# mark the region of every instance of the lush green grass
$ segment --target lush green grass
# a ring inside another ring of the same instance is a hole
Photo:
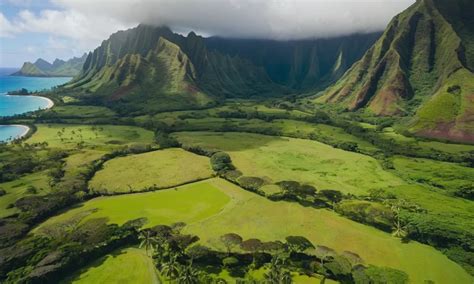
[[[160,188],[166,188],[189,182],[203,179],[211,177],[213,173],[210,167],[209,159],[180,149],[168,149],[117,158],[109,161],[104,164],[103,169],[99,171],[89,183],[91,189],[96,191],[119,192],[141,191],[147,188],[154,186]]]
[[[399,156],[393,159],[393,163],[396,171],[406,179],[427,184],[453,192],[462,186],[474,186],[474,169],[466,167],[456,164],[436,161],[425,159],[401,157]]]
[[[205,182],[201,182],[173,189],[147,193],[96,198],[85,203],[79,207],[46,221],[42,226],[50,225],[55,226],[83,212],[90,214],[87,218],[107,217],[111,223],[123,224],[127,220],[146,216],[150,221],[147,226],[183,221],[188,224],[184,231],[198,235],[203,244],[223,249],[217,238],[224,233],[235,232],[246,238],[259,238],[263,240],[282,240],[289,235],[304,235],[315,244],[328,246],[335,249],[339,252],[350,251],[357,253],[369,264],[392,267],[407,272],[413,283],[422,283],[427,279],[440,283],[472,283],[472,278],[456,264],[434,248],[414,242],[404,243],[389,234],[344,218],[331,211],[303,207],[295,203],[285,202],[273,202],[238,187],[221,179],[213,179]],[[97,207],[96,213],[90,210]]]
[[[65,105],[61,106],[56,106],[52,109],[45,111],[46,115],[54,114],[60,117],[75,117],[79,118],[100,117],[107,117],[114,116],[115,112],[105,107],[93,106],[66,105]]]
[[[31,138],[27,140],[27,143],[38,143],[47,142],[50,147],[67,148],[76,148],[79,143],[84,143],[85,146],[94,147],[107,145],[108,147],[119,146],[136,143],[152,143],[155,135],[150,131],[141,128],[129,126],[117,126],[105,125],[93,126],[87,125],[39,124],[37,126],[37,131]]]
[[[32,195],[27,190],[28,187],[33,186],[37,189],[37,195],[42,195],[50,192],[51,188],[49,184],[50,179],[46,171],[43,171],[23,176],[20,178],[10,182],[0,183],[0,188],[5,190],[6,192],[5,196],[0,196],[0,218],[19,212],[16,207],[8,208],[10,204],[16,203],[14,202],[23,196]]]
[[[365,194],[369,189],[390,187],[402,184],[402,180],[394,175],[383,170],[377,161],[371,157],[334,148],[324,144],[313,141],[298,139],[284,138],[242,133],[181,132],[174,135],[186,145],[197,145],[205,148],[216,149],[229,152],[234,164],[244,175],[264,177],[272,183],[284,180],[293,180],[314,185],[319,189],[335,189],[346,193]]]
[[[144,193],[97,198],[87,202],[76,208],[71,210],[64,214],[52,218],[48,220],[40,227],[57,224],[65,221],[81,212],[96,210],[98,211],[88,216],[96,218],[104,217],[109,218],[111,223],[122,224],[130,220],[142,217],[147,217],[149,221],[146,226],[153,226],[159,224],[170,224],[176,222],[183,222],[190,223],[199,221],[216,214],[230,201],[229,197],[215,186],[207,182],[199,182],[177,188]]]
[[[145,250],[133,248],[127,248],[102,257],[63,282],[64,283],[160,283],[158,278],[156,269],[151,258],[147,256]]]

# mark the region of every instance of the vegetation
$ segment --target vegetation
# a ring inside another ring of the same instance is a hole
[[[168,149],[116,158],[104,163],[102,170],[98,171],[89,184],[91,190],[103,194],[125,193],[130,192],[153,190],[175,186],[211,177],[212,173],[207,158],[190,153],[180,149]]]

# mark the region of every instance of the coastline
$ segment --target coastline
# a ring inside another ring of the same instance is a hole
[[[17,139],[20,139],[26,136],[30,131],[31,130],[30,127],[26,126],[27,125],[13,124],[3,124],[5,125],[0,125],[1,126],[6,126],[17,127],[23,129],[23,131],[19,134],[15,136],[10,136],[3,140],[0,140],[0,142],[7,142],[7,143]]]
[[[50,99],[46,97],[35,95],[15,95],[3,94],[6,96],[12,97],[16,96],[21,97],[33,97],[48,101],[47,102],[47,104],[44,108],[40,108],[41,110],[48,109],[52,108],[54,106],[54,102]]]
[[[24,130],[21,134],[16,137],[15,138],[15,139],[19,139],[22,138],[27,135],[30,130],[30,127],[29,127],[25,125],[24,125],[15,124],[10,126],[14,126],[19,127],[24,129]]]

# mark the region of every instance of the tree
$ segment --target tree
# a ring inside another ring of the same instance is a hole
[[[343,198],[343,196],[341,192],[336,190],[320,190],[320,194],[324,197],[329,201],[333,203],[337,203],[341,201]]]
[[[210,161],[212,167],[214,171],[219,173],[235,169],[232,163],[231,157],[227,153],[223,152],[219,152],[215,153],[211,156]]]
[[[321,283],[325,283],[328,274],[327,270],[324,265],[325,261],[330,257],[334,256],[336,254],[334,250],[328,247],[318,245],[314,250],[314,255],[320,259],[320,268],[318,272],[322,275],[323,275],[323,280],[322,278]]]
[[[161,266],[161,273],[168,279],[175,279],[180,273],[180,265],[177,260],[177,256],[174,254],[170,254],[169,257],[168,261],[164,262]]]
[[[253,264],[255,261],[255,254],[260,250],[262,246],[262,242],[258,239],[249,239],[247,240],[242,242],[240,246],[242,249],[251,253],[252,253],[253,259]]]
[[[401,208],[400,209],[401,203],[403,201],[400,201],[396,204],[392,205],[391,209],[393,213],[394,219],[393,230],[392,235],[399,238],[405,238],[407,235],[407,231],[406,233],[405,227],[402,223],[400,218],[400,214]]]
[[[179,284],[195,284],[199,283],[199,280],[200,272],[196,269],[190,263],[190,265],[182,267],[181,268],[179,272],[178,281]]]
[[[315,248],[313,244],[306,238],[301,236],[290,236],[286,237],[286,242],[290,250],[290,251],[297,252],[303,252],[308,249],[312,248],[314,249]]]
[[[227,253],[230,254],[232,248],[241,244],[243,240],[241,236],[237,234],[233,233],[227,233],[229,234],[225,234],[220,237],[221,242],[223,243],[227,250]]]
[[[140,231],[139,237],[138,237],[141,241],[139,247],[140,248],[145,247],[145,249],[148,256],[149,252],[155,249],[155,245],[156,241],[152,233],[149,229],[144,230]]]
[[[270,268],[268,273],[264,274],[265,279],[270,283],[287,284],[288,284],[292,283],[292,279],[291,274],[288,270],[283,270],[284,262],[281,258],[277,257],[273,257],[271,262],[270,264]]]

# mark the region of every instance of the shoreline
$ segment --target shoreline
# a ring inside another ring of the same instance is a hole
[[[2,140],[2,142],[11,142],[14,140],[20,139],[24,137],[30,132],[31,128],[25,125],[17,124],[2,124],[1,126],[9,126],[18,127],[23,129],[23,132],[18,135],[7,138],[7,140]]]
[[[21,97],[33,97],[42,99],[47,101],[47,105],[43,108],[38,108],[42,110],[53,108],[52,107],[54,106],[54,102],[50,99],[49,98],[37,95],[14,95],[4,94],[5,96],[14,97],[16,96]]]

